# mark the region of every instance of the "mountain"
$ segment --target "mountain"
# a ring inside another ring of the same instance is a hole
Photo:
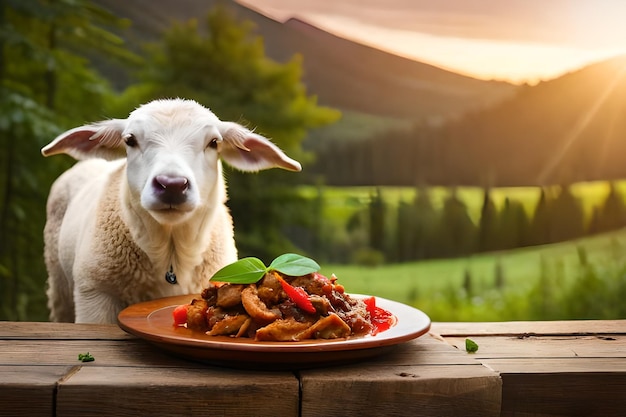
[[[503,82],[478,80],[395,55],[336,36],[301,20],[293,18],[281,23],[233,1],[205,0],[136,0],[125,2],[117,0],[95,0],[94,2],[131,21],[133,26],[123,34],[130,44],[136,46],[141,42],[157,40],[161,32],[169,27],[173,20],[185,21],[193,18],[201,20],[215,4],[227,5],[239,18],[253,22],[256,34],[263,37],[267,56],[279,62],[286,62],[296,54],[302,55],[303,65],[303,81],[309,93],[317,96],[319,103],[347,111],[394,118],[437,121],[491,105],[511,95],[517,89],[514,85]],[[123,87],[125,78],[123,74],[115,73],[109,70]]]
[[[521,89],[515,97],[493,108],[467,116],[458,122],[445,127],[446,147],[460,151],[448,154],[447,166],[459,166],[459,178],[474,172],[479,166],[483,174],[489,173],[490,181],[513,185],[524,184],[543,185],[583,181],[622,178],[626,177],[626,89],[626,57],[618,57],[593,64],[550,81],[543,82],[535,86]]]
[[[383,135],[360,142],[358,147],[343,143],[334,143],[318,155],[318,163],[308,171],[327,177],[329,185],[410,185],[423,184],[494,186],[545,186],[595,180],[612,180],[626,178],[626,67],[626,57],[618,57],[588,66],[555,79],[519,89],[515,96],[490,108],[468,113],[442,126],[432,127],[422,125],[410,130]]]

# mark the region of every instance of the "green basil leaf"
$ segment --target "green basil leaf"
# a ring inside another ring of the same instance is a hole
[[[320,270],[320,266],[314,260],[297,254],[289,253],[280,256],[273,260],[267,270],[275,270],[290,276],[303,276]]]
[[[267,271],[267,269],[263,262],[259,259],[254,257],[246,257],[224,267],[214,274],[210,281],[226,282],[236,284],[251,284],[259,281]]]
[[[477,352],[478,348],[478,344],[472,340],[468,338],[465,340],[466,350],[469,353],[473,353]]]

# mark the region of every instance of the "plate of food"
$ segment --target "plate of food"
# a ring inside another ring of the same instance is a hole
[[[168,352],[185,358],[214,364],[238,367],[270,369],[298,369],[352,362],[380,355],[400,344],[416,338],[428,332],[431,322],[429,317],[420,310],[398,302],[378,297],[347,293],[334,275],[328,278],[317,272],[318,267],[312,260],[288,253],[278,258],[268,268],[255,258],[246,258],[226,267],[215,275],[201,294],[170,297],[135,304],[123,310],[117,318],[122,329],[151,343]]]

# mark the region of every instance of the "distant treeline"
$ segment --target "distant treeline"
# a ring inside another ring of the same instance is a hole
[[[531,213],[518,201],[507,199],[499,210],[492,199],[490,189],[485,189],[480,218],[476,223],[471,219],[466,205],[453,189],[440,208],[434,206],[428,189],[424,187],[418,189],[414,201],[401,201],[396,206],[385,202],[384,189],[379,188],[372,194],[367,208],[356,212],[346,224],[347,240],[340,241],[337,229],[315,241],[324,241],[323,246],[306,248],[317,257],[332,262],[348,262],[375,265],[385,262],[401,262],[426,259],[458,257],[479,253],[561,242],[626,227],[626,207],[623,196],[615,185],[611,184],[609,193],[603,202],[595,208],[590,218],[586,216],[580,199],[572,193],[569,186],[553,187],[549,190],[542,189],[539,200]]]

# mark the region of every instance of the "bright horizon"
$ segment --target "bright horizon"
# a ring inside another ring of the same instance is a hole
[[[337,3],[330,0],[239,0],[244,4],[276,20],[284,21],[292,17],[297,17],[333,34],[402,56],[480,79],[535,84],[540,81],[552,79],[590,64],[615,56],[626,54],[626,28],[623,21],[626,16],[626,2],[607,0],[596,2],[581,0],[552,0],[546,4],[539,1],[509,1],[504,8],[495,0],[483,0],[470,5],[462,1],[448,0],[432,3],[425,0],[356,0]]]

